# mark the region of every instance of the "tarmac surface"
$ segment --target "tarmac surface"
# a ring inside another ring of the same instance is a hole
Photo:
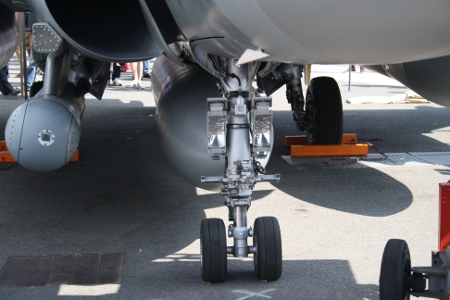
[[[219,284],[206,284],[200,278],[199,231],[201,219],[209,217],[227,218],[227,210],[220,195],[194,188],[174,171],[163,156],[158,145],[154,119],[155,109],[149,80],[145,79],[146,90],[129,89],[124,85],[132,79],[128,71],[122,75],[123,87],[108,87],[101,102],[88,95],[83,119],[79,162],[70,163],[59,170],[47,173],[34,173],[14,164],[7,170],[0,171],[0,269],[9,257],[125,253],[125,263],[120,283],[91,285],[53,285],[34,287],[0,287],[0,299],[326,299],[371,300],[378,299],[378,284],[381,258],[385,244],[391,237],[408,241],[413,266],[431,266],[431,250],[438,248],[438,183],[450,180],[450,166],[446,163],[355,168],[333,167],[315,162],[304,168],[289,164],[285,158],[290,152],[283,144],[284,136],[298,134],[282,89],[273,95],[275,145],[266,174],[282,174],[280,183],[259,183],[255,189],[248,224],[252,225],[255,218],[268,215],[276,216],[280,222],[283,245],[283,274],[276,282],[259,282],[253,272],[253,256],[245,259],[228,258],[228,280]],[[450,152],[450,109],[431,104],[344,104],[344,132],[357,134],[360,139],[369,140],[382,153],[437,152],[445,156]],[[346,66],[313,66],[312,76],[332,76],[338,81],[344,100],[369,96],[373,98],[399,97],[409,90],[395,81],[372,72],[352,73],[350,92]],[[4,127],[9,114],[24,101],[17,97],[0,96],[0,140],[4,140]],[[19,72],[14,60],[10,65],[12,77]],[[18,79],[10,78],[13,85],[18,86]],[[378,153],[372,147],[370,153]]]

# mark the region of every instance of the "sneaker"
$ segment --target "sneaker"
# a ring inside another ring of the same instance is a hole
[[[120,78],[115,78],[112,83],[113,86],[122,86],[122,84],[120,80],[118,79]]]
[[[139,88],[137,86],[137,82],[135,81],[133,81],[129,84],[125,86],[128,88]]]
[[[14,89],[8,94],[14,96],[15,96],[19,94],[20,92],[21,94],[21,90],[19,89]]]
[[[144,73],[143,76],[143,78],[149,78],[150,79],[151,78],[151,74],[149,73]]]
[[[145,88],[141,81],[140,80],[137,84],[137,88],[140,89],[145,89]]]

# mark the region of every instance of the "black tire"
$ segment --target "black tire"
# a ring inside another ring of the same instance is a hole
[[[334,79],[329,77],[319,77],[311,80],[310,84],[307,89],[305,103],[306,101],[305,112],[307,116],[307,122],[306,127],[308,143],[317,145],[338,144],[342,144],[343,124],[343,111],[342,100],[340,90],[338,85]]]
[[[203,281],[216,282],[223,282],[227,276],[227,249],[224,223],[222,219],[203,219],[201,225],[200,233],[201,253],[201,271]]]
[[[410,289],[407,284],[407,278],[411,276],[411,262],[410,255],[407,243],[404,240],[392,239],[387,242],[384,250],[382,260],[379,284],[380,292],[380,300],[406,300],[410,299]]]
[[[257,252],[254,255],[254,265],[256,276],[261,280],[273,281],[279,279],[282,272],[282,246],[280,228],[277,219],[273,217],[260,217],[255,220],[253,242]]]

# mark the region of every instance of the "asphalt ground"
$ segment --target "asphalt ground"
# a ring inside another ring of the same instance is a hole
[[[107,88],[103,101],[88,97],[83,120],[79,162],[71,163],[56,171],[47,173],[34,173],[14,164],[8,170],[0,171],[0,265],[4,264],[9,256],[79,255],[101,253],[125,253],[125,264],[120,284],[88,286],[62,285],[31,287],[0,288],[0,299],[332,299],[369,300],[378,299],[378,284],[381,258],[385,244],[391,238],[405,239],[409,244],[413,265],[431,266],[431,250],[438,248],[438,184],[450,179],[450,167],[442,165],[410,166],[383,168],[324,168],[318,165],[304,171],[289,164],[281,157],[289,154],[289,149],[283,146],[284,136],[298,134],[282,90],[274,94],[274,116],[275,144],[271,160],[267,168],[267,174],[281,173],[280,183],[260,183],[256,186],[248,216],[250,226],[258,216],[276,215],[280,223],[283,243],[283,274],[276,282],[259,282],[253,272],[253,257],[245,259],[229,258],[227,280],[223,283],[209,285],[200,279],[199,233],[200,223],[203,218],[217,217],[226,220],[227,212],[221,196],[194,188],[174,171],[163,156],[158,145],[154,118],[155,110],[149,79],[144,80],[145,90],[128,89],[124,86]],[[359,138],[371,141],[376,148],[384,153],[409,152],[450,152],[450,109],[431,104],[383,104],[357,105],[344,103],[345,133],[357,133]],[[397,82],[368,71],[363,74],[352,73],[352,84],[349,92],[347,66],[313,66],[313,76],[332,76],[338,81],[344,100],[361,96],[388,97],[403,94],[408,90]],[[24,101],[17,97],[0,96],[0,140],[4,139],[4,127],[9,114]],[[132,79],[128,71],[121,76],[124,85]],[[14,60],[11,64],[12,77],[19,72]],[[18,79],[10,78],[14,85],[18,87]]]

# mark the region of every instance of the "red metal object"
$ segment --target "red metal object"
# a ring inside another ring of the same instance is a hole
[[[440,183],[439,186],[439,245],[439,250],[444,251],[450,244],[450,181],[446,183]],[[450,298],[442,298],[439,300],[449,300]]]
[[[439,199],[440,203],[439,208],[439,250],[445,250],[450,244],[450,181],[446,183],[439,183]]]

